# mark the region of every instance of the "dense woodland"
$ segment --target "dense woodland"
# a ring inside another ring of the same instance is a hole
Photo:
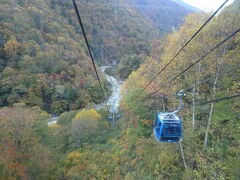
[[[182,179],[239,179],[240,159],[240,103],[239,98],[201,105],[205,102],[214,99],[239,94],[240,90],[240,33],[238,33],[199,63],[170,84],[163,86],[169,80],[205,54],[215,45],[240,28],[240,0],[236,0],[213,19],[160,76],[144,91],[141,90],[173,56],[207,19],[211,14],[196,13],[188,15],[177,31],[159,36],[159,29],[150,21],[145,20],[138,11],[119,5],[118,11],[112,6],[97,6],[91,1],[82,1],[79,5],[94,54],[99,65],[105,65],[116,59],[118,64],[113,74],[123,78],[127,78],[122,88],[121,117],[115,125],[108,121],[108,112],[104,108],[98,111],[91,109],[93,105],[103,101],[97,81],[70,1],[32,0],[0,0],[0,141],[0,179],[7,180],[23,180],[32,179],[36,180],[101,179],[127,180]],[[156,113],[162,111],[173,111],[178,105],[178,101],[174,95],[181,89],[185,89],[184,108],[180,115],[183,120],[184,130],[182,145],[184,154],[185,164],[178,143],[158,143],[153,136],[152,130]],[[57,124],[47,125],[51,118],[51,114],[60,114]],[[102,73],[101,77],[105,91],[109,93],[109,86]],[[147,96],[160,88],[154,95]],[[140,28],[146,23],[147,29]],[[109,1],[98,0],[102,3]]]
[[[1,74],[0,85],[0,106],[8,106],[18,102],[24,103],[30,106],[38,106],[47,111],[56,114],[71,110],[75,110],[83,108],[92,104],[102,102],[103,98],[99,92],[99,88],[96,80],[95,73],[87,53],[86,49],[71,1],[56,1],[46,0],[42,1],[20,0],[12,0],[8,1],[1,1],[0,12],[0,35],[1,39],[0,46],[0,70]],[[84,23],[96,59],[100,64],[109,64],[114,60],[122,62],[122,68],[118,68],[122,77],[125,78],[131,73],[132,69],[138,68],[140,64],[150,53],[150,48],[147,42],[148,34],[152,34],[152,38],[158,36],[158,30],[153,31],[154,27],[149,23],[140,17],[137,12],[119,8],[118,12],[122,16],[117,16],[113,5],[104,6],[97,6],[94,2],[82,1],[79,6],[82,11]],[[106,82],[103,78],[104,84],[104,88],[108,90]],[[148,28],[141,29],[142,24]],[[98,4],[104,3],[107,5],[107,1],[103,1]],[[124,67],[129,65],[128,69]]]

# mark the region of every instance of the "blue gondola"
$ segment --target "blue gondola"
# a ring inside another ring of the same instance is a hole
[[[177,142],[181,141],[182,137],[182,122],[180,118],[175,114],[171,113],[158,113],[156,117],[156,120],[154,128],[154,134],[157,141],[162,142]]]
[[[108,119],[109,121],[113,121],[113,116],[109,116]]]
[[[108,118],[109,121],[113,121],[113,116],[115,120],[118,120],[122,117],[118,114],[110,116]]]
[[[154,129],[153,128],[154,135],[157,141],[162,142],[180,142],[182,139],[182,131],[183,127],[182,125],[182,121],[177,115],[177,114],[182,108],[182,98],[185,94],[184,95],[183,90],[182,90],[176,95],[180,98],[179,102],[179,106],[177,110],[173,112],[161,112],[156,115],[156,119]]]
[[[120,115],[116,115],[116,120],[118,120],[122,117]]]

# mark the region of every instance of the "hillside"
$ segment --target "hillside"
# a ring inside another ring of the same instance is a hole
[[[171,0],[187,8],[197,12],[198,12],[202,11],[196,7],[190,5],[186,3],[182,0]]]
[[[200,10],[189,5],[179,0],[175,1],[169,0],[133,0],[129,1],[126,1],[128,5],[128,6],[133,7],[139,11],[151,20],[152,20],[162,32],[172,32],[172,30],[176,29],[180,28],[179,27],[183,22],[184,17],[191,13],[196,12],[200,12]]]
[[[1,29],[0,32],[1,41],[0,48],[0,72],[2,73],[0,93],[1,100],[0,106],[7,106],[19,102],[25,103],[31,106],[36,105],[42,107],[43,109],[56,114],[69,110],[79,109],[91,104],[101,102],[103,97],[98,95],[99,89],[86,49],[71,1],[60,1],[45,0],[40,3],[37,1],[20,0],[1,1],[0,24]],[[116,75],[123,79],[127,78],[130,73],[138,68],[150,54],[152,40],[162,35],[153,22],[143,16],[140,12],[133,8],[124,6],[122,3],[114,4],[106,0],[100,0],[97,5],[95,2],[85,1],[78,3],[94,57],[99,64],[108,64],[117,63]],[[42,86],[42,90],[35,89]]]
[[[236,0],[233,4],[225,8],[179,55],[144,91],[143,88],[171,59],[208,17],[205,15],[193,14],[188,16],[179,31],[170,34],[163,40],[156,42],[155,49],[149,59],[135,72],[131,74],[125,83],[122,91],[123,97],[122,106],[126,119],[122,121],[128,129],[125,131],[124,138],[117,140],[119,146],[127,144],[125,149],[129,154],[126,153],[124,157],[129,158],[128,163],[124,162],[122,155],[119,162],[129,164],[131,170],[125,177],[136,179],[143,177],[151,179],[239,179],[239,139],[240,135],[239,110],[240,109],[239,98],[235,98],[221,101],[215,101],[205,104],[208,101],[239,94],[240,90],[239,51],[240,53],[240,31],[225,43],[179,76],[179,77],[170,83],[169,81],[199,59],[212,48],[239,29],[240,25],[240,15],[239,11],[240,5],[240,1]],[[187,95],[183,98],[184,106],[182,110],[178,114],[183,122],[183,140],[181,143],[183,149],[176,143],[171,143],[157,142],[153,135],[152,128],[154,125],[155,114],[158,112],[173,112],[178,106],[178,100],[176,97],[176,93],[183,89]],[[113,149],[116,148],[113,144]]]
[[[96,60],[98,70],[107,68],[113,61],[117,62],[116,68],[110,65],[109,72],[117,76],[100,74],[104,92],[110,97],[106,108],[89,56],[72,4],[70,0],[0,0],[0,180],[166,180],[200,180],[204,179],[229,180],[240,180],[240,98],[240,0],[236,0],[230,5],[221,10],[192,40],[176,58],[169,63],[174,56],[211,15],[203,13],[187,14],[193,11],[185,5],[181,6],[170,0],[132,0],[130,4],[125,4],[126,0],[81,0],[77,1],[93,54]],[[179,100],[175,94],[184,89],[183,108],[175,114],[182,120],[173,117],[173,113],[179,105]],[[166,140],[172,140],[175,136],[179,137],[179,142],[162,142],[155,136],[157,132]],[[163,112],[169,112],[165,121],[155,123],[155,118]],[[108,112],[116,104],[116,111]],[[178,27],[172,32],[172,26]],[[178,125],[182,122],[182,130]],[[165,22],[156,22],[163,19]],[[110,96],[110,87],[113,92]],[[119,77],[126,80],[121,81]],[[167,134],[174,136],[163,136]]]
[[[91,62],[86,51],[86,46],[81,35],[81,30],[77,21],[76,16],[71,1],[60,1],[45,0],[41,1],[15,0],[4,0],[0,2],[0,35],[1,39],[0,48],[0,71],[1,75],[0,82],[0,106],[8,106],[18,102],[25,103],[31,106],[39,106],[49,112],[56,114],[66,111],[78,109],[82,108],[93,103],[98,103],[103,101],[103,97],[97,93],[100,91]],[[138,13],[132,12],[128,9],[122,9],[118,12],[122,15],[117,17],[114,14],[115,9],[111,6],[99,6],[92,2],[83,1],[79,5],[92,50],[98,64],[108,64],[115,60],[119,62],[123,53],[125,58],[132,56],[138,57],[140,55],[145,57],[150,53],[150,47],[146,42],[150,41],[158,32],[154,30],[154,26],[143,19],[139,18]],[[99,4],[107,3],[107,0],[102,0]],[[140,27],[145,24],[146,29]],[[107,89],[106,82],[104,82],[105,89]]]

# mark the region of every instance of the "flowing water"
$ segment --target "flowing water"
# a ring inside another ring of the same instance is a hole
[[[120,99],[120,89],[121,85],[123,82],[119,80],[118,80],[112,76],[109,75],[105,73],[105,70],[111,67],[107,66],[103,66],[105,67],[100,67],[101,72],[103,72],[104,73],[106,78],[111,85],[112,86],[111,90],[112,92],[110,97],[104,102],[100,104],[94,106],[94,109],[98,110],[102,108],[107,105],[109,107],[109,111],[112,113],[118,113],[119,109]],[[48,124],[49,125],[57,123],[58,117],[59,116],[53,116]]]
[[[100,104],[95,106],[95,109],[98,110],[102,108],[107,104],[108,108],[109,106],[109,111],[112,113],[118,113],[119,109],[120,99],[120,89],[121,85],[123,82],[119,80],[118,80],[112,76],[109,75],[105,73],[106,78],[111,85],[112,87],[111,92],[112,90],[112,93],[110,97],[104,102]],[[108,66],[103,66],[105,67],[100,67],[100,70],[104,73],[107,68],[111,68]]]

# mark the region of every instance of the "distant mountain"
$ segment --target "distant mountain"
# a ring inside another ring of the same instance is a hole
[[[133,7],[142,13],[152,21],[153,21],[156,26],[163,32],[170,32],[174,29],[178,29],[178,27],[182,24],[184,17],[185,17],[190,13],[196,12],[201,10],[196,8],[189,5],[181,0],[129,0],[131,1],[127,1],[127,5],[132,8]]]
[[[194,11],[199,11],[199,12],[203,11],[198,8],[190,5],[186,3],[182,0],[171,0],[174,2],[178,3],[180,5],[184,6],[186,8],[190,9]]]

